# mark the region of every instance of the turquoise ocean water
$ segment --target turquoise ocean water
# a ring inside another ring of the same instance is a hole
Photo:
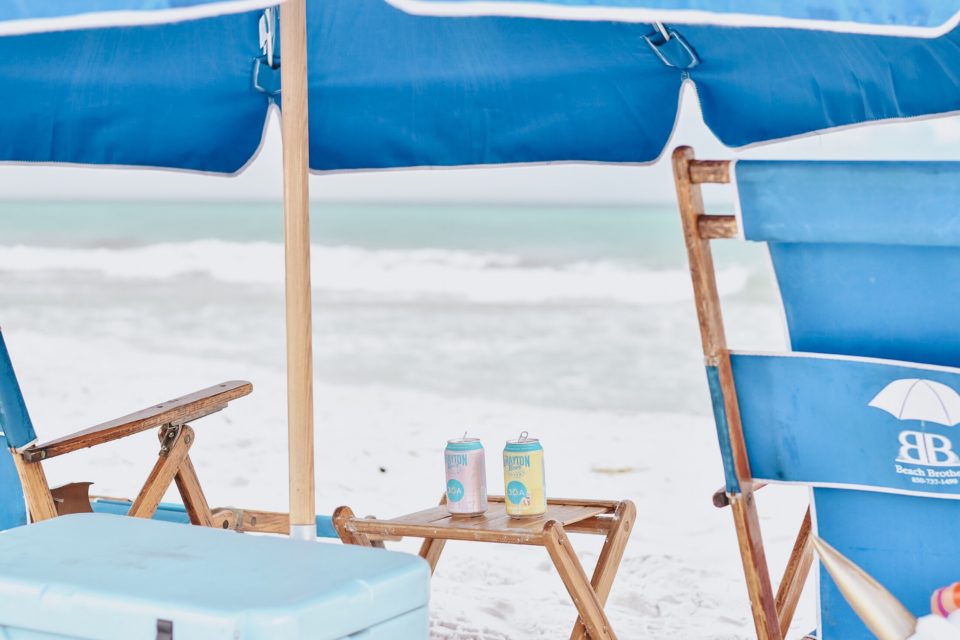
[[[631,207],[441,205],[352,205],[314,204],[312,233],[317,375],[321,381],[349,385],[383,385],[440,394],[571,409],[705,414],[709,409],[705,395],[697,331],[677,214],[670,205]],[[282,214],[278,203],[0,202],[0,322],[8,335],[20,328],[58,337],[106,336],[160,352],[206,353],[283,369]],[[733,242],[717,251],[728,322],[740,326],[730,336],[752,348],[779,345],[779,324],[770,291],[765,254],[757,248]]]

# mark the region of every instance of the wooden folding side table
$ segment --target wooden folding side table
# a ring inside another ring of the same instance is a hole
[[[580,615],[570,639],[615,640],[615,635],[603,609],[622,558],[636,515],[635,505],[629,501],[549,500],[545,515],[520,519],[507,516],[503,496],[490,496],[488,511],[482,516],[472,517],[452,516],[443,505],[388,520],[357,518],[349,507],[339,507],[334,514],[334,525],[344,543],[366,546],[380,546],[383,539],[409,536],[425,539],[419,553],[434,570],[447,540],[456,540],[542,546],[546,548]],[[602,535],[606,538],[593,575],[589,580],[567,536],[567,532]]]

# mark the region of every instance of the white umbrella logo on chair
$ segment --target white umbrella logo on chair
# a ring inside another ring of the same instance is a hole
[[[951,441],[942,435],[925,433],[925,424],[929,422],[951,427],[960,423],[960,394],[950,387],[932,380],[910,378],[896,380],[890,383],[869,402],[869,406],[884,410],[900,420],[920,420],[920,431],[902,431],[899,436],[901,447],[896,461],[937,466],[960,466],[960,457],[953,451]]]

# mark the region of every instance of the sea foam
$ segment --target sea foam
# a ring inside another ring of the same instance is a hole
[[[312,246],[312,278],[315,289],[326,293],[406,299],[446,299],[482,303],[608,302],[631,304],[660,304],[690,299],[691,289],[688,271],[680,269],[654,269],[640,264],[609,260],[580,261],[554,264],[537,263],[511,254],[434,249],[375,250],[352,247]],[[253,285],[280,285],[283,280],[283,245],[265,242],[238,243],[215,240],[202,240],[183,243],[153,244],[139,247],[78,249],[30,246],[0,247],[0,272],[30,273],[32,277],[60,277],[65,273],[100,276],[110,279],[151,281],[199,277],[226,283]],[[745,289],[751,270],[745,267],[732,267],[719,271],[720,293],[731,294]]]

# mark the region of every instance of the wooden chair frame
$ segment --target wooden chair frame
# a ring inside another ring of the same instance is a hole
[[[578,617],[570,636],[570,640],[616,640],[616,635],[605,613],[604,609],[636,518],[636,508],[631,501],[614,501],[555,499],[548,501],[548,512],[541,516],[513,522],[503,514],[504,496],[488,496],[491,506],[498,506],[496,514],[475,518],[455,518],[445,511],[445,495],[438,508],[429,509],[391,520],[356,517],[350,507],[341,506],[334,513],[333,522],[344,544],[382,547],[385,539],[406,536],[424,538],[418,554],[427,561],[433,573],[448,539],[480,542],[540,546],[545,548],[577,609]],[[588,577],[566,533],[579,533],[604,536],[604,543],[592,576]]]
[[[726,417],[734,471],[740,491],[729,491],[725,488],[714,494],[714,504],[719,507],[730,507],[733,514],[758,640],[781,640],[788,630],[813,560],[810,536],[811,518],[809,507],[804,517],[777,593],[773,591],[763,545],[754,494],[764,484],[753,481],[745,444],[724,327],[710,243],[712,240],[734,238],[738,235],[737,221],[733,215],[709,215],[705,212],[701,188],[704,183],[728,184],[731,180],[730,161],[696,160],[691,147],[678,147],[672,155],[675,182],[706,366],[717,369]]]
[[[148,408],[45,443],[31,445],[20,451],[10,450],[22,485],[31,521],[35,522],[70,513],[92,512],[91,498],[88,494],[90,482],[77,482],[54,488],[49,487],[43,468],[43,461],[65,454],[114,441],[152,429],[158,429],[160,448],[157,460],[136,498],[130,502],[128,515],[148,519],[153,517],[164,494],[172,483],[176,484],[191,524],[251,532],[289,534],[289,514],[283,513],[226,508],[210,509],[188,452],[195,440],[195,432],[189,423],[226,408],[229,402],[252,392],[252,385],[245,381],[229,381]]]

